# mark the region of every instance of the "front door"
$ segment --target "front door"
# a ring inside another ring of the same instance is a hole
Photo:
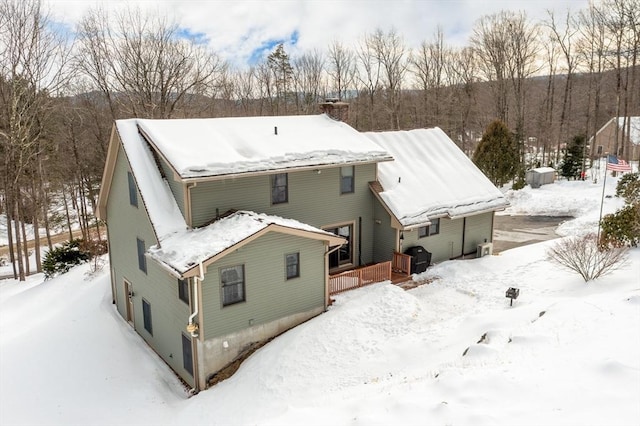
[[[133,326],[134,321],[134,317],[133,294],[134,296],[132,284],[125,280],[124,283],[124,290],[126,309],[126,320]]]

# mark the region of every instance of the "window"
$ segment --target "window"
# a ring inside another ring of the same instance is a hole
[[[145,245],[144,241],[138,238],[137,239],[137,253],[138,257],[139,269],[143,271],[146,275],[147,269],[145,253]]]
[[[272,204],[287,203],[288,201],[288,177],[287,173],[280,173],[278,174],[272,175],[271,181],[272,195]]]
[[[348,241],[337,250],[333,252],[329,255],[329,268],[336,268],[340,266],[352,263],[353,237],[353,229],[352,225],[345,225],[331,228],[325,228],[325,230],[344,238]]]
[[[427,237],[433,235],[439,234],[439,230],[440,220],[438,217],[438,219],[434,219],[432,220],[430,225],[428,226],[418,228],[418,237],[420,238]]]
[[[127,172],[128,180],[129,194],[130,204],[133,206],[138,207],[137,191],[135,181],[131,172]]]
[[[350,193],[354,193],[354,166],[346,166],[341,168],[341,194]]]
[[[151,310],[149,302],[144,299],[142,299],[143,317],[144,325],[144,329],[151,335],[153,335],[152,321]]]
[[[191,339],[186,335],[182,333],[182,343],[183,365],[184,369],[193,377],[193,363],[192,344]]]
[[[244,280],[244,265],[235,266],[226,268],[221,268],[220,272],[222,287],[222,305],[225,306],[245,301]]]
[[[295,278],[300,276],[299,253],[294,253],[285,255],[286,265],[286,278],[289,279]]]
[[[439,217],[438,219],[434,219],[432,220],[430,225],[429,226],[429,236],[439,234],[440,221]]]
[[[189,304],[189,283],[187,279],[179,279],[178,282],[178,293],[179,299],[186,303],[187,304]]]

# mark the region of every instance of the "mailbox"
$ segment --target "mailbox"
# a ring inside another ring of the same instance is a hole
[[[513,302],[513,300],[518,298],[519,294],[519,289],[517,288],[510,287],[506,292],[506,297],[510,299],[510,306],[512,306]]]

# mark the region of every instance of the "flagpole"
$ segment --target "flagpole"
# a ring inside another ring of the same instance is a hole
[[[603,203],[605,191],[606,184],[608,159],[608,154],[605,154],[606,161],[605,164],[605,175],[603,181],[603,185],[600,210],[598,224],[597,238],[596,243],[599,244],[600,238],[601,224],[603,208]]]

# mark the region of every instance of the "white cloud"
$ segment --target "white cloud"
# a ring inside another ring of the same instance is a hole
[[[202,0],[116,1],[102,3],[76,0],[43,0],[51,7],[54,19],[71,24],[76,23],[89,8],[101,5],[111,10],[137,5],[146,10],[153,10],[170,17],[192,32],[206,34],[212,48],[233,63],[244,65],[256,49],[274,42],[290,40],[292,34],[298,34],[296,46],[287,45],[287,51],[293,55],[297,52],[315,49],[325,50],[332,39],[338,39],[349,45],[354,45],[362,35],[380,28],[386,31],[394,27],[410,47],[417,47],[422,41],[432,39],[438,25],[442,27],[446,42],[458,46],[466,44],[475,21],[484,15],[495,13],[501,10],[525,11],[533,21],[547,18],[547,10],[553,10],[558,14],[564,14],[569,7],[573,12],[587,6],[589,0],[520,0],[516,1],[498,0],[483,1],[475,0],[244,0],[231,1],[225,0],[206,1]]]

